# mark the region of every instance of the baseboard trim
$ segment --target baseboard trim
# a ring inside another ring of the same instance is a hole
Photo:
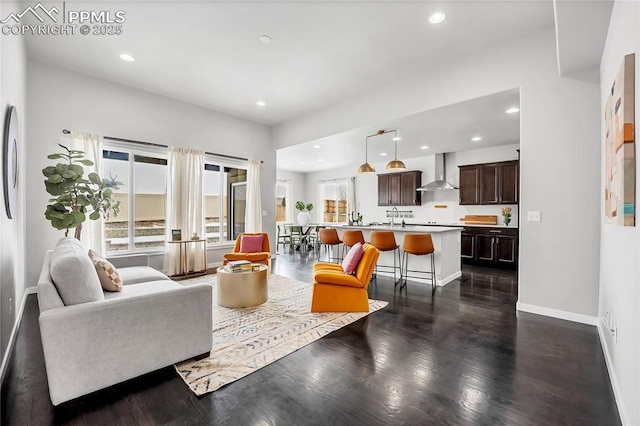
[[[436,280],[437,285],[440,286],[444,286],[453,281],[461,277],[463,272],[459,271],[447,277],[440,280]]]
[[[37,293],[37,287],[27,287],[25,291],[19,310],[16,317],[8,343],[7,348],[2,359],[2,363],[0,365],[0,385],[4,383],[5,376],[8,363],[13,352],[14,347],[15,343],[15,339],[21,323],[28,295]]]
[[[526,304],[517,301],[516,306],[516,310],[519,311],[531,313],[560,319],[595,326],[597,325],[597,317],[580,314],[534,305]]]
[[[603,322],[598,320],[597,327],[599,338],[604,355],[605,361],[607,368],[616,403],[621,422],[624,425],[631,425],[629,415],[624,402],[615,371],[613,367],[613,363],[610,352],[606,343],[606,339],[608,331],[608,328],[601,323]]]

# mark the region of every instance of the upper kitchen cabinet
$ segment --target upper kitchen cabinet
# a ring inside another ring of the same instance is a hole
[[[463,166],[459,166],[460,170],[460,205],[518,204],[519,170],[519,161],[512,161],[482,164]]]
[[[479,180],[480,166],[476,165],[472,165],[468,166],[460,166],[459,177],[459,205],[476,205],[480,203],[479,190]]]
[[[400,206],[421,205],[421,194],[416,190],[421,184],[421,171],[408,171],[410,172],[384,174],[378,175],[378,206]]]

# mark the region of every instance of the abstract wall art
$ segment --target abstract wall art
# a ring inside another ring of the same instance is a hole
[[[635,226],[635,183],[636,179],[635,150],[635,54],[625,56],[621,67],[611,87],[604,111],[605,133],[604,147],[605,151],[605,200],[604,207],[606,223],[624,226]]]

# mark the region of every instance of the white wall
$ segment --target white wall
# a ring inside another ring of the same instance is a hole
[[[607,329],[606,325],[601,322],[603,344],[609,356],[609,368],[620,411],[627,424],[640,424],[640,316],[639,312],[640,300],[640,231],[640,216],[637,212],[640,204],[640,186],[636,178],[636,227],[624,227],[604,223],[604,213],[600,228],[601,235],[600,284],[599,313],[602,321],[606,316],[607,309],[617,328],[617,344]],[[638,29],[640,22],[640,7],[638,2],[617,1],[614,5],[608,34],[600,68],[601,82],[601,111],[603,111],[613,82],[621,66],[624,55],[635,52],[636,116],[635,120],[636,132],[636,177],[638,174],[638,129],[640,125],[640,34]],[[604,194],[604,148],[602,154],[602,169],[600,183],[600,193]],[[601,115],[602,136],[600,140],[604,141],[604,121]],[[601,211],[604,212],[604,200],[601,196]]]
[[[521,104],[520,118],[521,126],[521,209],[524,215],[528,211],[542,211],[542,222],[522,222],[520,227],[519,308],[529,310],[544,308],[551,314],[593,319],[597,315],[599,262],[600,180],[598,171],[600,163],[599,109],[599,89],[597,85],[559,77],[557,68],[554,30],[550,28],[540,33],[520,40],[510,40],[489,50],[482,50],[429,72],[418,70],[411,76],[323,110],[277,126],[274,130],[274,146],[278,148],[313,140],[357,128],[365,127],[415,113],[514,88],[520,88]]]
[[[323,180],[338,179],[356,176],[356,200],[364,222],[385,222],[390,220],[386,217],[386,212],[390,207],[378,207],[378,179],[376,174],[368,174],[358,175],[356,172],[358,165],[356,164],[350,167],[306,174],[306,193],[311,194],[313,200],[319,200],[318,183]],[[414,218],[404,220],[408,223],[423,223],[427,221],[450,222],[457,222],[467,214],[496,215],[500,224],[501,206],[459,206],[459,190],[422,192],[422,206],[406,206],[398,207],[399,210],[411,210]],[[518,158],[517,153],[518,145],[507,145],[503,146],[450,153],[446,157],[446,180],[455,186],[459,185],[459,177],[458,166],[463,165],[500,161],[514,160]],[[435,160],[434,155],[421,157],[402,159],[408,170],[419,170],[423,172],[422,179],[423,184],[429,183],[435,179]],[[518,212],[518,205],[512,205],[513,212],[511,226],[517,226]],[[385,171],[386,162],[372,164],[378,173]],[[321,221],[322,217],[320,209],[316,209],[312,214],[312,220]],[[447,208],[435,208],[435,204],[442,205],[447,205]]]
[[[0,78],[1,82],[0,97],[2,124],[0,129],[4,129],[7,109],[10,104],[17,108],[21,144],[18,148],[19,154],[19,172],[18,183],[19,187],[18,210],[13,219],[8,219],[4,204],[4,192],[0,189],[0,247],[0,278],[3,303],[0,307],[1,317],[1,352],[4,357],[9,337],[17,317],[16,312],[22,304],[26,288],[25,281],[25,192],[27,184],[25,169],[27,154],[25,147],[27,140],[26,124],[27,120],[26,111],[26,67],[27,63],[25,46],[23,36],[6,36],[2,35],[0,39]],[[11,12],[16,12],[23,7],[14,3],[0,2],[0,16],[5,16]],[[4,182],[0,171],[0,188]],[[0,160],[2,155],[0,148]],[[10,296],[12,303],[8,301]]]
[[[28,109],[30,142],[26,148],[29,159],[27,166],[27,221],[29,225],[26,236],[31,266],[27,272],[27,285],[34,286],[45,251],[53,246],[62,233],[53,229],[43,215],[48,197],[44,189],[41,171],[49,162],[45,156],[56,149],[55,141],[67,141],[60,132],[64,128],[135,140],[147,141],[162,144],[197,148],[216,153],[251,158],[263,159],[261,179],[262,209],[267,211],[267,216],[263,218],[263,228],[275,241],[275,153],[271,146],[271,129],[266,126],[157,95],[61,69],[30,60],[28,71]],[[220,262],[226,249],[209,251],[209,263]],[[153,258],[154,266],[161,267],[160,258]]]

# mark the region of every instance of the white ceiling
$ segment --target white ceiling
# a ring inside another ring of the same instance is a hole
[[[375,134],[379,130],[396,129],[398,134],[402,139],[398,144],[398,158],[402,160],[445,152],[453,152],[519,143],[520,122],[519,113],[511,114],[504,113],[508,108],[519,105],[519,89],[502,92],[401,118],[370,127],[358,129],[333,136],[277,150],[277,169],[300,172],[310,172],[352,166],[354,170],[365,161],[365,140],[367,135]],[[368,163],[388,162],[393,159],[393,135],[386,134],[369,138],[368,149]],[[477,142],[470,141],[473,136],[481,136],[483,141]],[[426,150],[420,149],[424,145],[429,146]],[[388,156],[380,156],[384,151]]]
[[[328,2],[322,1],[281,2],[180,2],[176,1],[116,2],[66,2],[67,9],[126,11],[123,35],[32,36],[27,38],[28,53],[31,58],[127,85],[267,124],[279,123],[332,104],[408,74],[422,71],[437,64],[553,25],[553,7],[550,0],[536,1],[437,1]],[[448,18],[440,25],[430,25],[426,19],[436,10],[444,11]],[[135,62],[125,63],[118,56],[125,52],[135,56]],[[269,45],[262,44],[258,38],[266,33],[273,39]],[[258,99],[266,101],[267,107],[255,106]]]

